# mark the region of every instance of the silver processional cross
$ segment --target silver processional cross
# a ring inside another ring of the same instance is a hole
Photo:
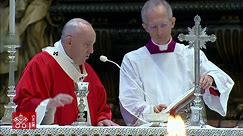
[[[206,28],[201,28],[200,22],[201,20],[200,16],[196,15],[194,18],[195,26],[194,26],[191,28],[188,27],[189,32],[190,33],[185,35],[183,34],[179,34],[178,39],[181,41],[188,41],[189,43],[189,48],[194,47],[194,64],[195,72],[194,70],[195,82],[195,86],[194,95],[196,96],[194,100],[194,104],[195,105],[191,106],[191,116],[190,125],[195,126],[200,126],[204,125],[204,122],[201,115],[202,113],[201,97],[200,84],[199,85],[200,79],[200,50],[201,48],[205,48],[206,49],[205,43],[209,41],[213,42],[216,41],[216,36],[212,34],[213,35],[207,35],[206,32]]]

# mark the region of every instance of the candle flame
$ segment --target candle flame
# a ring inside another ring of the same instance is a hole
[[[186,136],[186,131],[184,122],[180,116],[179,115],[173,116],[170,115],[168,118],[167,129],[168,135],[166,136]]]

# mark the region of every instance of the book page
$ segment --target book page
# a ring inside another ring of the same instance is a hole
[[[166,109],[161,112],[167,113],[171,111],[172,109],[183,108],[180,106],[185,106],[187,104],[192,100],[193,100],[195,96],[194,95],[194,90],[195,88],[194,87],[192,88],[187,91],[182,95],[176,99],[169,105],[168,105]]]

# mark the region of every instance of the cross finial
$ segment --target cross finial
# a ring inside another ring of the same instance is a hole
[[[199,48],[204,48],[206,49],[205,43],[208,41],[214,42],[215,40],[216,42],[216,36],[214,34],[210,35],[207,35],[206,32],[206,26],[205,28],[201,28],[200,21],[201,23],[201,19],[200,16],[196,15],[194,18],[195,26],[194,26],[191,28],[188,27],[189,34],[183,35],[185,34],[179,34],[178,39],[181,41],[188,41],[189,43],[189,47],[195,47],[197,45],[201,47]]]

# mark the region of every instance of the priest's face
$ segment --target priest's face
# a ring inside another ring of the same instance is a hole
[[[85,63],[85,62],[93,52],[93,46],[95,42],[96,38],[96,35],[94,29],[93,30],[92,26],[87,26],[81,29],[83,30],[79,32],[75,35],[72,38],[71,46],[70,51],[70,56],[77,65],[81,65]]]
[[[142,24],[144,28],[149,34],[152,40],[156,43],[160,45],[165,44],[170,40],[171,36],[171,29],[174,27],[175,23],[175,18],[173,17],[168,17],[167,11],[166,10],[164,6],[160,5],[154,7],[148,11],[147,11],[146,15],[146,19],[143,24]]]

